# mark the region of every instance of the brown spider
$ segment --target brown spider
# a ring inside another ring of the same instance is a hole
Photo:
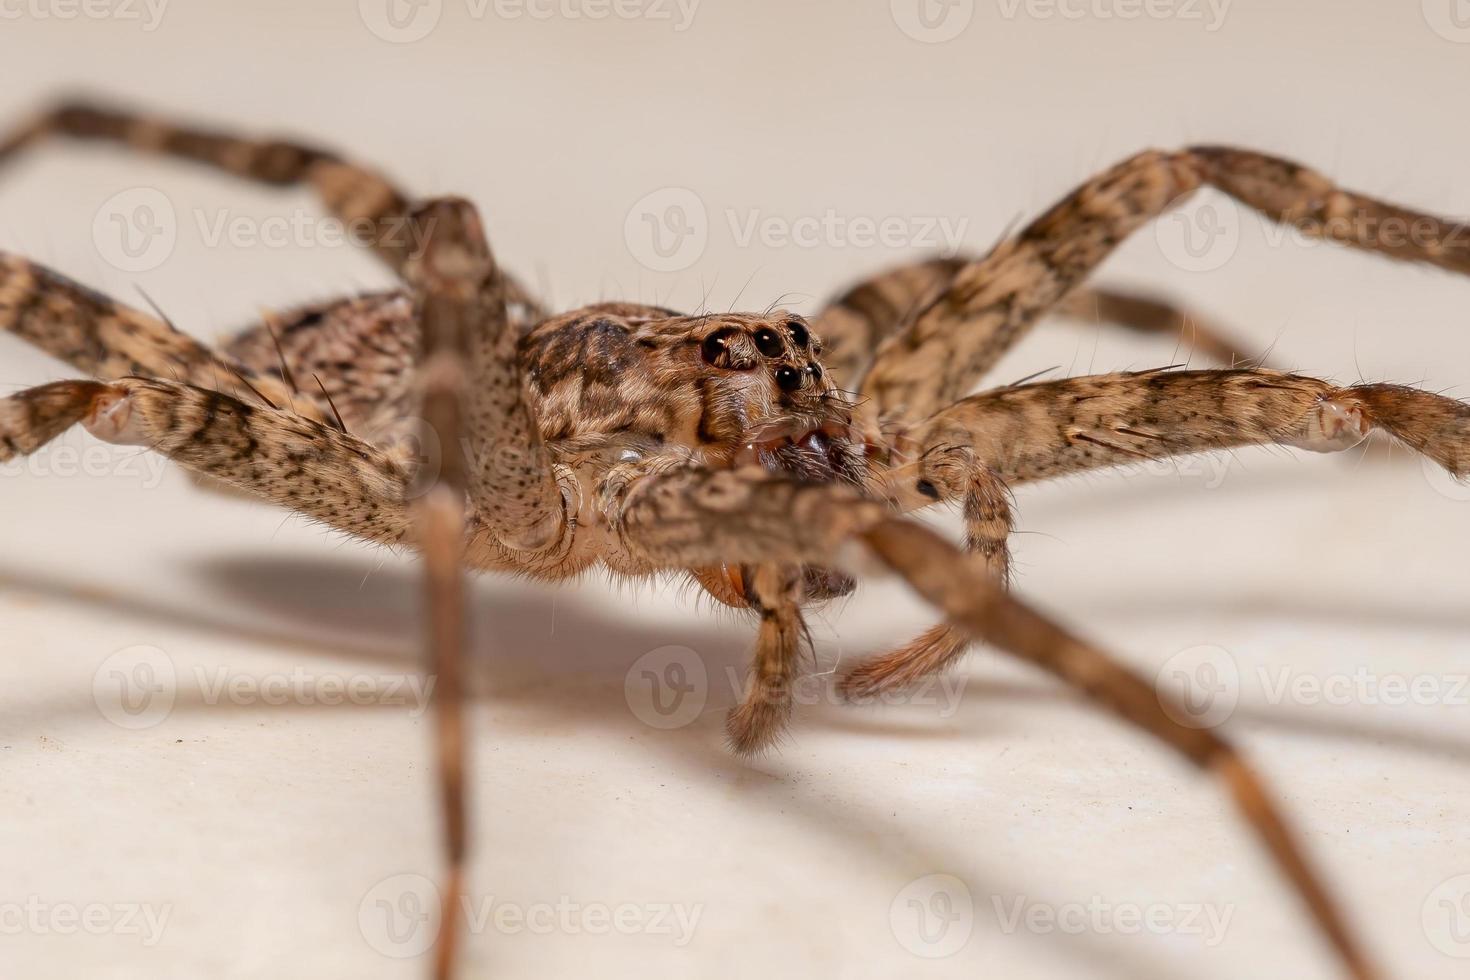
[[[0,323],[93,379],[52,383],[0,400],[0,462],[33,452],[77,422],[100,438],[149,447],[193,471],[373,542],[417,545],[425,554],[449,871],[445,907],[459,896],[467,843],[460,673],[463,565],[562,580],[599,564],[626,576],[685,571],[719,601],[759,615],[751,684],[726,724],[735,751],[757,753],[782,735],[805,636],[803,606],[852,591],[849,569],[877,559],[940,609],[949,622],[843,676],[844,693],[869,696],[947,668],[977,639],[1045,669],[1219,776],[1354,978],[1377,975],[1259,780],[1217,733],[1180,724],[1172,700],[1095,648],[1042,618],[1005,592],[1010,484],[1087,470],[1260,443],[1343,450],[1380,428],[1461,477],[1470,473],[1470,405],[1411,388],[1374,383],[1348,387],[1259,367],[1114,374],[1000,388],[964,397],[1044,313],[1083,313],[1138,330],[1173,331],[1181,313],[1162,303],[1081,286],[1120,241],[1204,184],[1213,186],[1278,221],[1363,249],[1470,273],[1470,249],[1448,223],[1341,190],[1312,170],[1255,152],[1214,147],[1139,154],[1094,178],[984,257],[907,265],[857,286],[810,321],[785,312],[690,316],[647,305],[601,304],[550,317],[493,260],[473,206],[454,198],[415,204],[381,177],[324,151],[290,142],[250,140],[86,105],[68,105],[40,117],[0,144],[0,159],[52,134],[111,141],[200,162],[267,184],[314,186],[334,214],[360,227],[407,288],[302,307],[247,330],[219,351],[17,256],[0,256]],[[940,502],[962,502],[967,533],[964,551],[899,515]],[[457,940],[446,915],[436,954],[437,976],[451,974]],[[1222,359],[1240,349],[1214,332],[1198,330],[1199,347]],[[1419,230],[1413,240],[1381,234],[1389,222]]]

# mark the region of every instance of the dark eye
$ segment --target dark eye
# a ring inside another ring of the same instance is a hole
[[[814,381],[819,381],[822,376],[822,371],[819,365],[812,363],[808,369]]]
[[[727,353],[729,340],[734,331],[728,328],[714,332],[703,341],[701,351],[703,360],[712,365],[717,365],[721,357]]]
[[[793,341],[797,347],[803,349],[807,347],[809,342],[809,332],[804,324],[801,321],[793,320],[787,323],[787,328],[791,333]]]
[[[775,375],[777,384],[783,392],[793,392],[800,388],[802,383],[802,372],[789,366],[782,366],[776,369]]]
[[[754,335],[754,340],[757,348],[763,356],[776,357],[783,353],[783,346],[779,335],[769,327],[761,327]]]

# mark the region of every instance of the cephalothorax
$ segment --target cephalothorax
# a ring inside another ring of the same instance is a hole
[[[33,452],[77,422],[104,439],[144,445],[201,474],[368,540],[421,547],[427,569],[450,873],[444,901],[460,894],[466,842],[459,670],[462,565],[563,579],[599,564],[621,574],[688,573],[721,603],[755,612],[760,623],[749,687],[726,723],[737,751],[758,752],[782,735],[806,638],[803,607],[854,589],[846,558],[863,553],[898,573],[948,620],[900,648],[846,671],[842,690],[853,697],[890,689],[952,665],[977,638],[1045,669],[1220,777],[1355,978],[1376,975],[1259,781],[1215,731],[1182,725],[1170,697],[1008,595],[1009,485],[1091,469],[1260,443],[1341,451],[1379,428],[1461,477],[1470,474],[1470,405],[1389,383],[1346,387],[1258,366],[1113,374],[1017,385],[969,394],[1004,352],[1047,312],[1086,316],[1137,330],[1174,332],[1183,316],[1167,304],[1082,284],[1119,241],[1205,184],[1275,219],[1350,246],[1470,274],[1470,247],[1449,223],[1340,189],[1316,172],[1268,155],[1216,146],[1139,154],[1100,174],[985,256],[917,262],[864,281],[809,320],[786,311],[694,316],[637,304],[602,304],[551,316],[494,262],[474,207],[456,198],[415,203],[381,177],[322,150],[290,142],[250,140],[91,106],[69,105],[41,116],[0,144],[0,160],[50,134],[107,140],[199,161],[259,182],[312,185],[335,215],[371,230],[367,243],[402,277],[403,290],[334,300],[273,316],[217,350],[20,257],[0,255],[0,325],[72,364],[89,378],[46,385],[0,400],[0,462]],[[962,505],[967,536],[962,550],[899,515],[943,501]],[[1195,323],[1195,347],[1230,361],[1242,347]],[[451,972],[455,940],[450,916],[439,938],[437,973]],[[1389,225],[1417,229],[1412,238],[1382,233]]]

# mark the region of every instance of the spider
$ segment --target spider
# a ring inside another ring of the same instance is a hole
[[[599,565],[626,577],[684,572],[720,603],[753,613],[759,625],[748,686],[726,721],[733,750],[757,754],[782,736],[806,640],[803,609],[855,589],[854,573],[883,568],[899,575],[946,620],[905,645],[845,672],[841,689],[853,699],[894,689],[953,665],[972,641],[984,642],[1048,671],[1219,778],[1353,978],[1378,975],[1262,782],[1218,732],[1182,724],[1172,697],[1014,598],[1006,590],[1011,485],[1089,470],[1261,443],[1343,451],[1380,429],[1461,477],[1470,474],[1470,404],[1389,383],[1348,386],[1235,362],[1239,344],[1200,328],[1196,346],[1234,366],[1209,370],[1164,369],[1025,383],[968,394],[1045,313],[1084,315],[1141,331],[1173,332],[1184,312],[1159,301],[1084,285],[1117,244],[1202,186],[1214,187],[1271,218],[1356,248],[1470,273],[1470,248],[1450,223],[1344,190],[1307,167],[1250,150],[1208,146],[1135,155],[1094,177],[986,255],[911,263],[859,284],[809,320],[783,310],[690,316],[656,306],[610,302],[552,315],[494,261],[474,206],[454,197],[416,203],[384,178],[329,151],[290,141],[250,139],[79,102],[38,115],[0,143],[0,161],[51,135],[104,141],[187,159],[265,184],[311,186],[334,215],[367,230],[368,245],[401,278],[402,289],[331,300],[266,318],[215,350],[156,315],[126,307],[19,256],[0,254],[0,324],[87,375],[0,398],[0,462],[33,452],[76,423],[103,440],[148,447],[196,473],[366,540],[421,549],[425,562],[446,852],[445,908],[461,894],[467,845],[461,675],[464,567],[563,580]],[[966,535],[961,548],[903,515],[939,503],[961,504]],[[458,936],[446,915],[432,966],[437,977],[452,975]],[[1392,224],[1419,230],[1413,239],[1383,233]]]

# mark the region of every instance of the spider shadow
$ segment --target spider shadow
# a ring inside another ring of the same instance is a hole
[[[678,643],[698,652],[713,677],[742,676],[752,636],[746,627],[649,622],[636,614],[603,612],[558,590],[474,583],[470,593],[470,671],[476,700],[538,713],[540,723],[625,735],[634,730],[639,750],[657,754],[676,772],[692,780],[714,778],[738,790],[742,806],[801,826],[795,833],[834,838],[844,850],[890,864],[895,891],[913,876],[914,869],[951,869],[981,895],[1025,895],[1033,902],[1061,906],[1071,899],[1012,879],[977,852],[945,853],[895,815],[891,799],[851,800],[838,807],[818,781],[794,779],[779,753],[747,764],[733,757],[724,746],[718,721],[735,696],[712,683],[712,703],[694,724],[680,731],[651,731],[633,718],[622,689],[629,664],[651,650]],[[411,670],[419,665],[419,576],[413,567],[391,567],[369,572],[368,564],[344,560],[284,559],[266,555],[238,555],[195,563],[191,573],[229,603],[175,604],[142,595],[96,592],[81,584],[0,569],[0,586],[99,605],[123,615],[155,620],[191,630],[216,632],[269,647],[376,668]],[[1044,943],[1095,972],[1100,963],[1117,963],[1117,976],[1163,979],[1173,973],[1144,946],[1086,932],[1020,938]],[[206,701],[200,692],[181,686],[173,711],[363,711],[362,704],[261,706]],[[857,729],[856,714],[822,705],[801,720],[809,726],[832,716]],[[890,718],[877,724],[889,735],[919,735]],[[977,915],[976,928],[1002,938],[999,923]],[[543,860],[576,862],[575,851],[545,853]],[[983,720],[981,697],[971,706],[976,722]]]
[[[872,802],[852,800],[838,807],[818,783],[791,778],[778,754],[748,763],[733,757],[719,734],[724,711],[737,701],[753,638],[751,623],[721,607],[701,625],[647,620],[632,601],[620,612],[602,611],[558,586],[509,587],[477,579],[470,585],[468,658],[474,698],[537,713],[536,723],[626,733],[633,716],[624,689],[630,666],[650,651],[678,644],[696,652],[709,677],[710,704],[691,728],[639,737],[639,749],[653,752],[691,778],[716,778],[739,791],[740,805],[801,823],[802,831],[838,839],[849,851],[873,856],[877,840],[903,883],[915,867],[965,869],[959,874],[979,895],[1026,895],[1039,903],[1060,906],[1070,900],[1025,882],[1006,880],[992,863],[980,864],[978,853],[946,854],[928,845],[923,834],[909,832],[887,798]],[[419,574],[412,568],[381,569],[364,579],[361,565],[345,562],[314,562],[263,555],[216,558],[196,565],[197,574],[213,588],[276,620],[309,619],[348,646],[357,638],[389,643],[402,651],[405,665],[419,663]],[[805,707],[802,724],[900,737],[943,738],[971,723],[986,725],[986,700],[1013,697],[1020,685],[977,681],[964,687],[975,694],[964,718],[951,718],[948,725],[903,724],[900,712],[873,712],[825,703]],[[1095,975],[1112,963],[1120,977],[1161,980],[1174,972],[1144,947],[1100,933],[1024,937],[1060,948]],[[977,914],[976,928],[1004,939],[999,923]],[[1065,692],[1032,687],[1025,692],[1040,701],[1067,697]]]
[[[803,830],[836,838],[855,853],[873,854],[876,840],[899,875],[917,867],[964,869],[962,877],[987,895],[1028,895],[1044,904],[1048,898],[1029,883],[1021,888],[999,879],[995,867],[977,865],[976,855],[941,854],[916,834],[899,836],[889,800],[870,807],[857,800],[837,808],[814,781],[792,780],[778,756],[747,764],[731,758],[718,735],[718,717],[736,694],[714,682],[712,703],[696,723],[682,732],[649,732],[633,720],[623,690],[629,666],[651,650],[677,643],[696,651],[713,677],[743,676],[751,638],[748,629],[713,624],[694,626],[639,615],[635,604],[618,613],[565,594],[567,590],[480,582],[470,588],[470,673],[476,698],[540,714],[543,722],[638,736],[639,749],[654,752],[692,779],[714,776],[740,789],[742,804],[802,824]],[[208,589],[228,599],[229,603],[185,606],[128,595],[79,594],[125,613],[355,663],[411,670],[419,664],[418,570],[401,564],[373,571],[362,561],[285,559],[267,555],[236,555],[199,562],[191,570]],[[973,678],[957,711],[942,727],[905,724],[903,711],[865,712],[822,704],[804,711],[799,724],[917,739],[985,729],[988,705],[1002,699],[1055,706],[1077,700],[1059,687]],[[1105,935],[1078,933],[1034,938],[1058,945],[1092,972],[1116,963],[1119,976],[1162,977],[1172,973],[1146,949]],[[1336,725],[1323,719],[1281,718],[1241,711],[1265,727],[1299,727],[1346,738],[1396,742],[1417,750],[1462,757],[1464,747],[1414,734]],[[30,590],[78,598],[77,586],[0,571],[0,588],[12,581]],[[285,710],[208,704],[195,696],[181,696],[174,710]],[[1344,613],[1363,616],[1363,605],[1354,602]],[[977,926],[999,930],[997,924],[982,920]]]

